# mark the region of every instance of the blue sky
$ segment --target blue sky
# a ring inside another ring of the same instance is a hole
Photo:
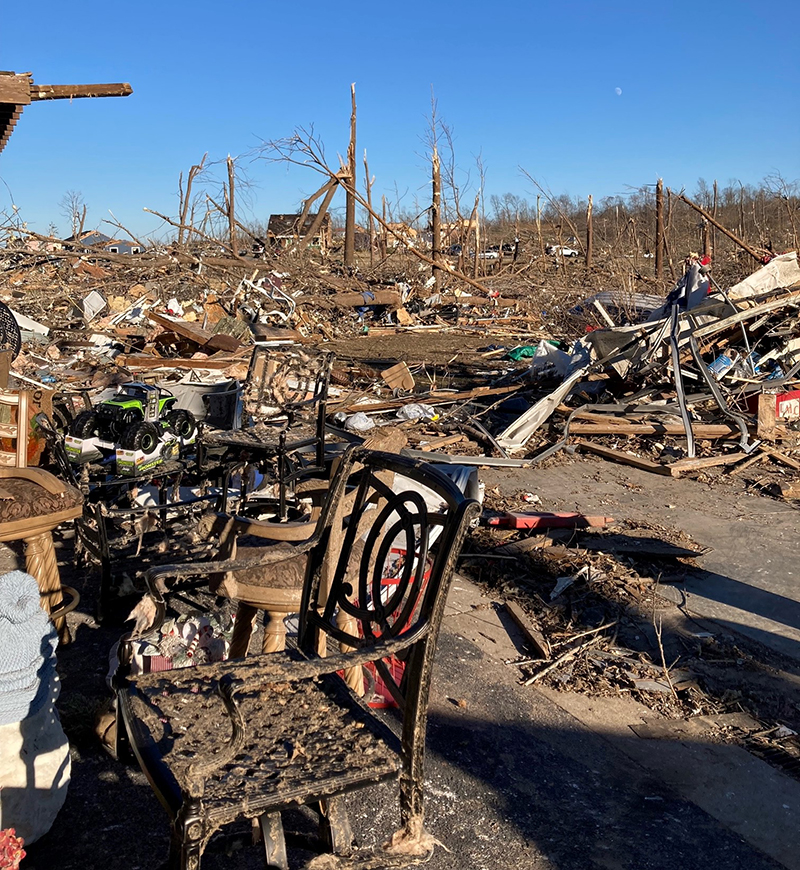
[[[128,98],[37,103],[26,108],[0,160],[0,209],[9,209],[11,194],[31,228],[44,232],[51,220],[67,231],[58,203],[68,189],[81,192],[88,207],[88,225],[97,226],[111,211],[137,234],[151,234],[160,226],[142,207],[175,215],[178,175],[208,152],[211,161],[241,155],[240,166],[254,185],[241,217],[265,220],[270,213],[290,211],[321,183],[315,173],[245,158],[262,141],[289,135],[296,126],[313,124],[333,161],[347,148],[350,82],[356,82],[359,119],[358,155],[367,148],[376,199],[383,195],[410,211],[429,195],[424,139],[433,87],[440,117],[453,129],[457,165],[476,182],[475,159],[480,153],[486,170],[486,196],[511,192],[535,201],[535,191],[519,167],[557,193],[599,197],[623,193],[662,176],[669,187],[693,189],[699,177],[755,183],[777,171],[789,180],[800,179],[800,63],[796,46],[797,6],[788,1],[550,2],[383,4],[353,0],[347,4],[184,0],[76,7],[40,0],[33,15],[22,3],[3,10],[1,69],[33,72],[36,82],[54,84],[129,81],[135,92]]]

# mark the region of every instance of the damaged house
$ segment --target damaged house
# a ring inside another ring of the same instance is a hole
[[[330,249],[332,240],[330,215],[326,213],[319,222],[319,213],[308,213],[304,220],[302,214],[274,214],[269,217],[267,236],[269,245],[282,250],[289,248],[298,240],[312,234],[307,240],[307,246],[320,250],[323,254]]]

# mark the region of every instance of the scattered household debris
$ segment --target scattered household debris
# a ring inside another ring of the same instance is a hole
[[[298,485],[303,470],[318,468],[353,440],[439,464],[469,494],[483,496],[478,469],[600,458],[660,476],[739,480],[776,499],[800,500],[800,274],[796,253],[782,255],[728,290],[717,285],[706,263],[693,256],[666,299],[651,293],[595,294],[548,323],[528,298],[509,287],[492,295],[429,285],[426,276],[378,283],[353,274],[235,261],[211,252],[202,258],[155,253],[125,259],[36,257],[0,251],[0,295],[11,311],[0,367],[1,386],[39,395],[30,426],[47,442],[43,458],[81,488],[87,501],[76,539],[81,560],[101,568],[101,618],[122,619],[142,592],[144,571],[168,560],[215,556],[214,516],[231,508],[282,520],[313,515],[313,498]],[[505,612],[523,638],[525,651],[516,662],[522,684],[601,693],[629,693],[668,718],[675,740],[710,734],[755,745],[764,758],[792,752],[796,735],[767,729],[780,708],[740,709],[712,689],[708,662],[724,642],[715,637],[684,638],[704,655],[662,649],[658,586],[663,574],[689,572],[706,551],[686,534],[631,524],[616,509],[599,504],[588,514],[554,508],[533,491],[512,499],[487,498],[462,560],[463,569],[502,590]],[[171,633],[149,638],[138,652],[137,666],[147,671],[225,657],[232,623],[223,613],[169,624]],[[435,356],[417,351],[422,336],[437,349]],[[642,737],[668,736],[653,725]]]

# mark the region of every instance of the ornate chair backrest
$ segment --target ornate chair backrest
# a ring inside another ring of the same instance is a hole
[[[0,449],[0,466],[23,468],[27,468],[29,412],[29,393],[25,391],[14,393],[3,391],[0,395]],[[5,446],[8,440],[16,442],[13,449],[9,449]]]
[[[410,644],[399,656],[405,666],[393,669],[376,655],[375,668],[400,707],[406,707],[414,699],[414,710],[426,696],[433,654],[451,575],[470,518],[477,509],[477,503],[464,497],[452,481],[427,464],[397,455],[359,450],[337,515],[345,526],[335,570],[325,578],[327,549],[318,547],[312,552],[301,612],[300,645],[310,655],[324,647],[323,638],[337,640],[341,650],[363,650],[388,639],[408,640]],[[333,544],[339,522],[334,522],[325,548]]]
[[[243,395],[244,416],[243,425],[269,421],[288,415],[290,422],[298,415],[306,411],[316,414],[320,404],[326,403],[332,358],[330,354],[311,355],[297,349],[279,349],[257,345],[253,351]]]

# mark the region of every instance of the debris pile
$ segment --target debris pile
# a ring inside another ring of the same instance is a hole
[[[142,570],[179,552],[212,555],[208,524],[214,512],[250,502],[285,519],[291,508],[292,449],[304,450],[306,464],[343,441],[360,441],[437,463],[479,493],[474,466],[521,467],[556,461],[576,450],[660,475],[738,475],[762,462],[758,486],[776,498],[799,498],[800,370],[800,270],[795,252],[778,256],[738,285],[718,286],[706,262],[693,256],[667,298],[638,293],[624,303],[608,292],[554,302],[502,278],[484,294],[435,287],[420,277],[366,278],[296,261],[246,264],[210,251],[201,256],[164,250],[126,257],[6,254],[0,257],[0,296],[10,311],[3,326],[8,385],[33,392],[32,432],[41,436],[34,462],[44,455],[83,488],[88,500],[78,537],[84,555],[103,567],[103,604],[141,589]],[[524,631],[536,656],[520,663],[523,682],[615,692],[634,691],[672,715],[729,715],[734,709],[711,700],[692,660],[675,669],[652,655],[658,640],[651,630],[648,651],[633,641],[646,612],[654,613],[658,579],[671,559],[676,572],[703,553],[692,540],[665,529],[634,528],[623,519],[540,510],[536,493],[522,493],[516,502],[488,496],[480,529],[475,531],[465,565],[502,581],[513,619]],[[524,566],[510,581],[508,563]],[[309,431],[293,426],[302,417]]]

